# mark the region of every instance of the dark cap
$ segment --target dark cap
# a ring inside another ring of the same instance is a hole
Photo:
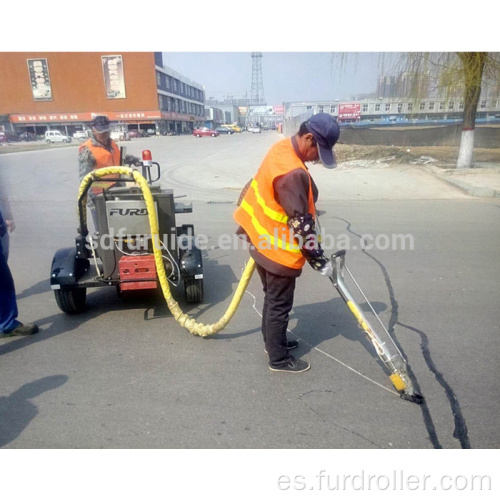
[[[310,133],[312,133],[318,147],[319,156],[322,164],[327,168],[336,168],[336,162],[335,155],[333,151],[334,146],[338,140],[340,135],[340,129],[338,123],[331,115],[324,113],[320,113],[314,115],[306,121],[306,126]]]
[[[105,132],[110,131],[110,122],[107,116],[103,115],[99,115],[94,118],[94,119],[91,124],[92,128],[93,128],[98,132]]]

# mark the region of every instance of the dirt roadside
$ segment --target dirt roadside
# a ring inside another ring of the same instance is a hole
[[[447,169],[454,168],[458,157],[459,147],[427,146],[422,147],[374,146],[338,144],[335,148],[337,160],[338,164],[358,160],[377,160],[384,163],[405,164],[410,164],[415,161],[418,164],[425,164],[426,161],[438,167]],[[500,163],[500,149],[481,149],[477,148],[474,153],[476,162],[485,163]],[[431,158],[430,162],[425,158]]]

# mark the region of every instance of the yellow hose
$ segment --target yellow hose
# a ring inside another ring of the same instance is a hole
[[[157,272],[164,297],[170,311],[178,323],[187,329],[193,334],[204,337],[212,335],[220,331],[229,323],[240,303],[246,288],[251,278],[255,268],[255,262],[251,257],[246,266],[230,305],[223,316],[215,323],[209,325],[197,322],[182,311],[179,305],[172,296],[165,271],[161,249],[156,246],[159,241],[159,227],[153,197],[146,179],[137,171],[127,167],[106,167],[94,171],[85,176],[81,183],[79,191],[79,198],[92,180],[111,174],[128,175],[134,179],[141,189],[146,203],[151,231],[153,245],[153,249]],[[86,207],[86,195],[81,207]],[[86,220],[86,209],[84,211],[84,220]]]

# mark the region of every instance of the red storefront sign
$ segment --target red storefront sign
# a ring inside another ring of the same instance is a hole
[[[282,105],[275,105],[277,106],[273,106],[273,113],[276,115],[283,115],[285,111],[285,107]]]
[[[340,104],[339,109],[338,120],[360,120],[361,106],[359,103],[350,103],[348,104]]]
[[[96,115],[106,115],[112,121],[121,121],[154,120],[164,119],[184,121],[195,121],[195,116],[170,112],[158,111],[134,111],[112,112],[67,113],[25,114],[10,115],[10,122],[22,124],[39,124],[59,122],[71,123],[72,122],[91,122]]]

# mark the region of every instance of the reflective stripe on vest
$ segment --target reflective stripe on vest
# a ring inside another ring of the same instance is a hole
[[[120,162],[120,150],[114,141],[111,141],[112,152],[103,147],[93,145],[92,139],[89,139],[79,147],[79,151],[82,151],[86,147],[91,151],[96,161],[94,168],[94,170],[101,168],[112,166],[119,166]],[[91,189],[94,194],[98,194],[102,193],[103,189],[108,188],[115,184],[111,182],[99,181],[93,183]],[[112,178],[117,176],[110,175],[111,179]],[[105,179],[106,177],[101,178]]]
[[[254,246],[264,255],[271,260],[287,267],[299,269],[304,265],[305,260],[287,225],[288,217],[283,209],[275,199],[273,183],[276,178],[299,168],[303,169],[309,176],[308,211],[315,218],[315,210],[312,189],[312,181],[308,171],[294,150],[290,139],[284,139],[274,145],[266,156],[244,197],[241,204],[234,213],[235,220],[245,230]]]

